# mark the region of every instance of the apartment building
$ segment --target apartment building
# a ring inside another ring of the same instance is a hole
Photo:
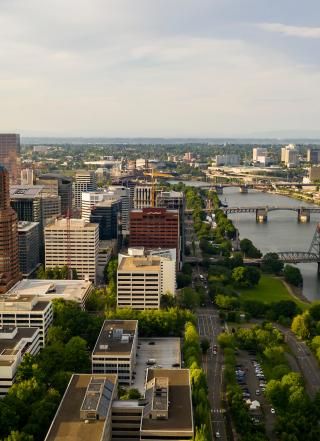
[[[18,368],[23,359],[24,355],[28,353],[35,356],[40,350],[40,333],[38,328],[31,328],[8,326],[4,326],[0,328],[0,398],[6,395],[10,387],[13,385]]]
[[[117,374],[119,383],[131,385],[133,378],[133,372],[135,364],[137,347],[138,333],[138,320],[106,320],[102,327],[92,354],[92,374]]]
[[[81,440],[100,441],[111,441],[112,431],[112,412],[111,408],[113,400],[117,399],[117,375],[105,375],[73,374],[52,423],[46,436],[45,441],[77,441]]]
[[[61,267],[69,264],[72,269],[76,270],[80,279],[88,279],[96,283],[96,277],[99,246],[99,228],[98,224],[89,223],[82,219],[57,219],[44,229],[45,242],[45,262],[46,268],[53,268],[57,266]]]
[[[117,307],[128,307],[139,310],[152,309],[160,309],[161,296],[169,292],[174,296],[176,287],[176,261],[170,254],[162,255],[146,254],[144,248],[129,248],[127,255],[120,254],[117,275]]]
[[[18,231],[19,253],[20,271],[24,277],[29,277],[36,270],[40,263],[40,239],[39,222],[19,221],[18,224]]]
[[[56,280],[34,279],[23,279],[7,292],[8,299],[10,295],[23,297],[28,296],[35,297],[42,301],[50,301],[56,299],[62,299],[75,302],[83,309],[93,289],[93,285],[91,281],[87,280]]]
[[[0,327],[9,326],[35,328],[39,328],[39,337],[40,347],[45,346],[45,340],[49,326],[52,324],[53,318],[53,310],[51,301],[47,301],[41,300],[35,296],[20,296],[15,293],[13,289],[9,292],[0,296]]]
[[[181,245],[179,211],[177,210],[168,210],[164,208],[144,208],[141,210],[132,210],[130,214],[130,234],[129,243],[130,247],[138,247],[142,246],[148,249],[161,248],[176,248],[176,255],[177,269],[180,265],[180,251]]]
[[[81,210],[82,200],[82,192],[96,191],[97,187],[96,176],[94,171],[87,171],[77,171],[75,176],[74,189],[74,202],[76,208]]]

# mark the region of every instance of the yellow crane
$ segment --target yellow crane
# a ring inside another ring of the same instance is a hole
[[[146,171],[142,173],[144,174],[142,175],[151,177],[152,188],[151,189],[151,207],[155,207],[155,196],[156,190],[157,178],[161,177],[162,178],[172,178],[173,176],[172,174],[163,172],[155,171],[155,170],[151,168],[150,170],[152,171],[148,172]]]

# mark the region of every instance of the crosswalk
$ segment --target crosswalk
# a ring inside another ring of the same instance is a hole
[[[224,411],[224,409],[212,409],[212,412],[215,413],[223,413]]]

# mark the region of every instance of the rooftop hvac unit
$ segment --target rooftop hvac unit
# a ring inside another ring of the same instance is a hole
[[[121,328],[117,328],[113,330],[113,338],[117,339],[121,339],[123,334],[123,329]]]

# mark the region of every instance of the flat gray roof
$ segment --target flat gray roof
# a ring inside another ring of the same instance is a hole
[[[93,351],[92,355],[130,355],[132,348],[133,338],[138,328],[138,320],[106,320],[103,324],[100,333]],[[129,338],[124,338],[125,336],[129,336]]]
[[[35,335],[39,330],[36,328],[18,327],[16,335],[12,338],[4,339],[1,334],[6,332],[11,331],[16,327],[12,326],[7,326],[9,327],[4,327],[0,333],[0,365],[5,366],[4,365],[8,366],[12,364],[12,359],[11,361],[7,360],[1,360],[1,352],[9,350],[14,350],[18,343],[24,338],[30,338]],[[11,354],[7,353],[3,355],[14,355],[14,353]]]
[[[193,418],[191,394],[190,375],[189,369],[148,369],[147,374],[147,382],[158,377],[167,377],[169,385],[169,396],[168,419],[151,419],[147,416],[142,418],[141,425],[141,431],[148,431],[149,434],[153,433],[157,434],[163,432],[178,432],[180,436],[182,431],[185,435],[189,433],[191,438],[193,435]]]
[[[132,387],[137,389],[142,393],[144,393],[145,387],[145,379],[148,366],[147,364],[147,360],[152,359],[156,360],[154,367],[159,366],[163,368],[170,368],[175,367],[172,365],[177,365],[176,368],[181,368],[181,343],[180,338],[170,337],[166,338],[138,338],[138,346],[136,362],[136,366],[134,367],[135,377]]]

